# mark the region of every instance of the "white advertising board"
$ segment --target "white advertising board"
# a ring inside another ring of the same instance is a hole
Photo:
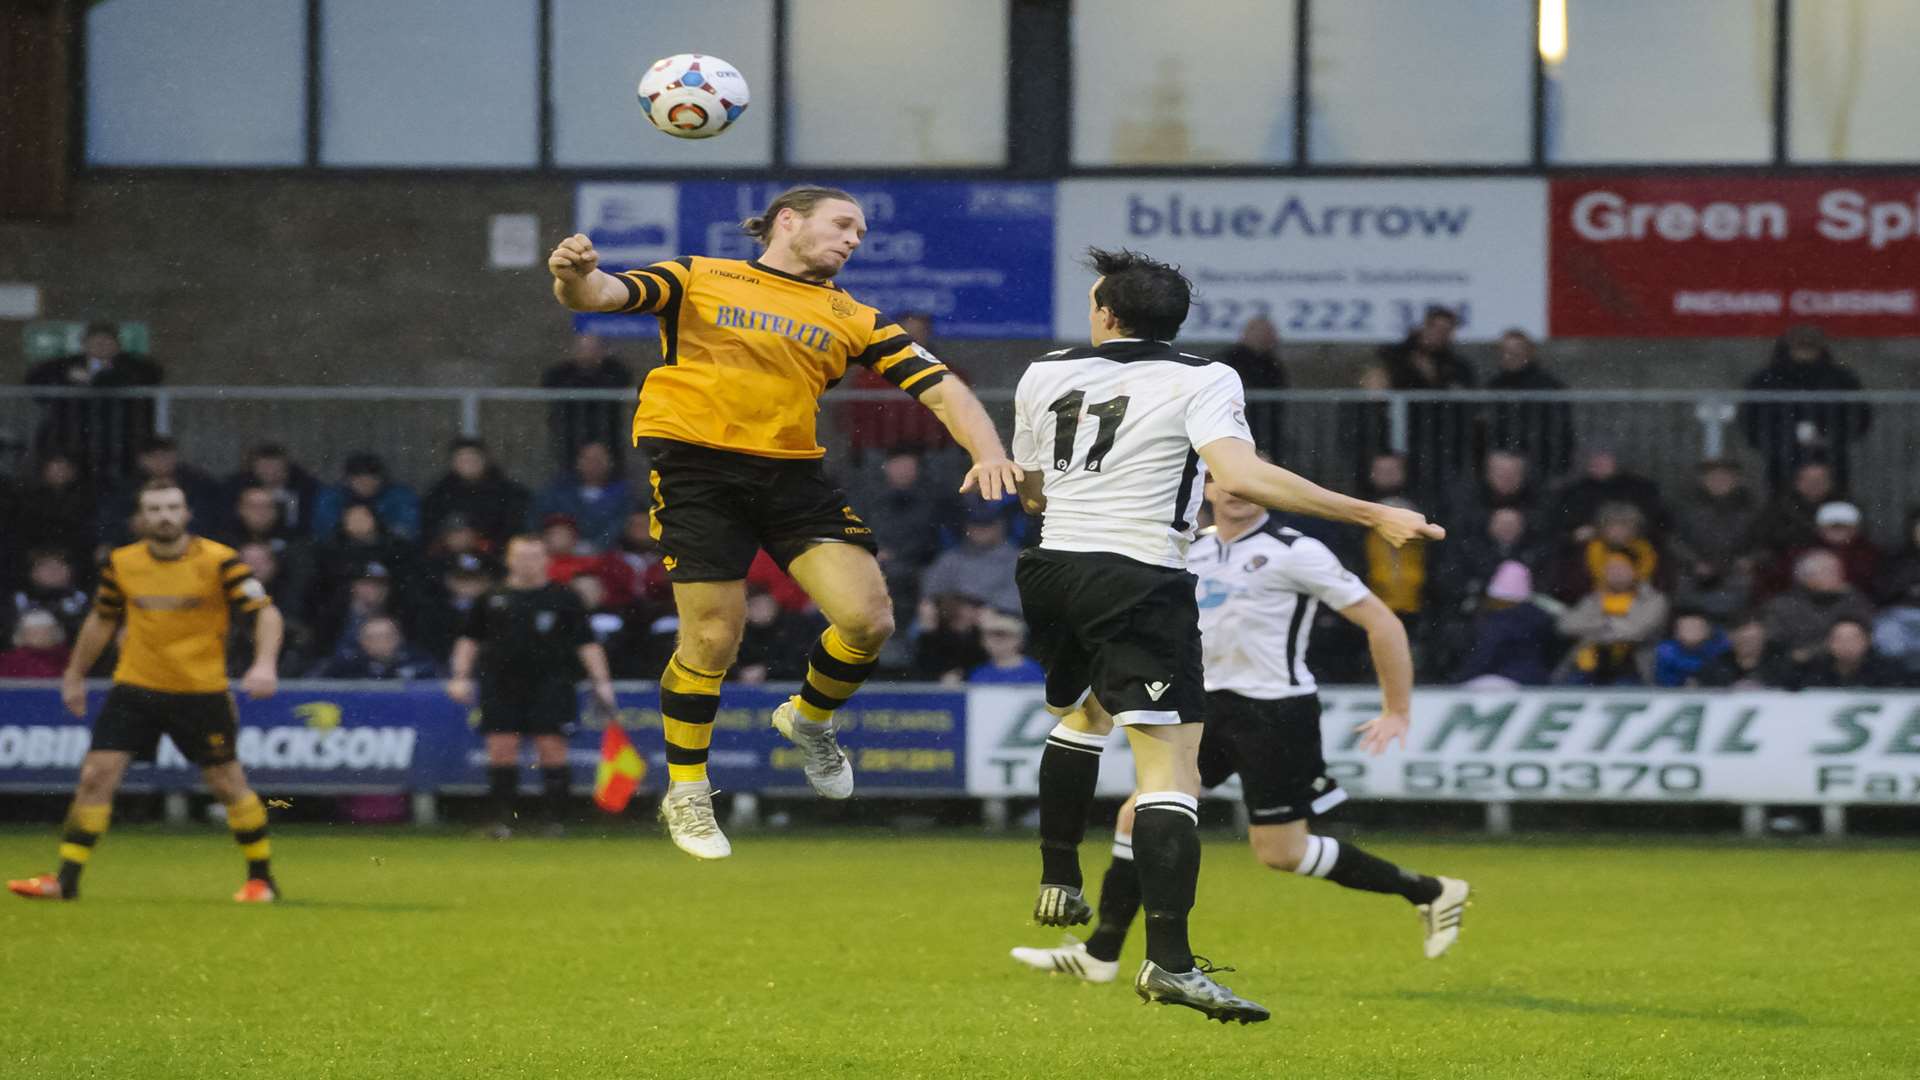
[[[1285,340],[1383,342],[1402,337],[1431,303],[1459,311],[1462,340],[1491,340],[1512,326],[1543,337],[1547,322],[1547,184],[1528,178],[1402,179],[1108,179],[1065,181],[1059,189],[1055,248],[1055,334],[1064,341],[1082,340],[1088,333],[1086,298],[1093,275],[1077,262],[1089,246],[1131,248],[1179,265],[1196,284],[1197,300],[1181,338],[1204,341],[1232,340],[1255,315],[1270,318]]]

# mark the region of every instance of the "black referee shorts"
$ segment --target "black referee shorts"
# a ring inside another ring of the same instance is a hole
[[[1347,800],[1347,794],[1327,773],[1321,733],[1321,705],[1317,693],[1265,701],[1228,692],[1207,693],[1209,711],[1199,756],[1202,787],[1213,788],[1238,773],[1242,783],[1243,799],[1254,825],[1274,825],[1321,816]]]
[[[1115,554],[1067,552],[1036,548],[1021,553],[1015,576],[1034,654],[1046,671],[1047,706],[1060,712],[1078,705],[1089,692],[1121,725],[1195,723],[1208,719],[1194,576],[1184,570],[1155,566]]]
[[[128,752],[138,761],[153,761],[161,735],[167,736],[186,759],[203,769],[236,761],[237,706],[230,693],[174,693],[115,683],[93,725],[91,750]]]
[[[579,710],[575,683],[572,678],[533,677],[498,675],[481,680],[479,732],[490,734],[560,735],[576,722]]]
[[[783,570],[812,544],[823,541],[849,543],[876,554],[872,530],[853,510],[845,494],[826,477],[820,459],[777,459],[719,450],[670,440],[650,438],[640,440],[651,459],[650,532],[662,549],[667,576],[673,582],[730,581],[744,579],[758,551],[763,547]]]

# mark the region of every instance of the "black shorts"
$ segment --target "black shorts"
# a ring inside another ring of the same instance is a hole
[[[1204,722],[1207,708],[1194,576],[1184,570],[1155,566],[1115,554],[1067,552],[1036,548],[1021,553],[1015,575],[1034,655],[1047,671],[1046,696],[1048,707],[1061,712],[1078,705],[1089,692],[1121,724],[1164,724]]]
[[[1202,787],[1213,788],[1237,773],[1242,781],[1243,799],[1254,825],[1274,825],[1321,816],[1345,801],[1348,796],[1326,772],[1320,723],[1321,705],[1317,693],[1273,700],[1252,699],[1231,692],[1207,693],[1209,712],[1199,756]]]
[[[91,750],[129,752],[137,761],[153,761],[161,735],[167,736],[187,760],[202,768],[225,764],[236,760],[237,708],[231,693],[172,693],[115,683],[93,725]]]
[[[783,570],[812,544],[825,541],[845,542],[877,553],[871,529],[852,509],[845,494],[827,478],[819,459],[785,460],[724,451],[669,440],[641,439],[650,458],[652,497],[649,520],[651,536],[659,543],[670,582],[732,581],[744,579],[759,549],[764,548]]]
[[[486,734],[507,733],[530,735],[560,735],[577,720],[579,704],[573,679],[508,677],[482,678],[479,701],[480,719],[477,729]]]

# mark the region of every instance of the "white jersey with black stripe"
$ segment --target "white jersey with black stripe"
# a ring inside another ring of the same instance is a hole
[[[1122,339],[1051,353],[1033,362],[1022,376],[1016,393],[1013,458],[1023,469],[1042,472],[1046,502],[1040,546],[1057,551],[1114,553],[1154,565],[1184,569],[1201,501],[1205,468],[1196,450],[1223,437],[1253,441],[1245,419],[1244,393],[1238,374],[1228,366],[1179,352],[1166,342]]]
[[[1312,625],[1320,603],[1341,611],[1371,595],[1365,583],[1345,569],[1329,549],[1319,541],[1263,518],[1258,526],[1228,542],[1213,528],[1204,530],[1189,552],[1188,569],[1198,577],[1196,588],[1203,644],[1206,691],[1229,691],[1250,698],[1269,700],[1315,694],[1318,686],[1306,660]]]

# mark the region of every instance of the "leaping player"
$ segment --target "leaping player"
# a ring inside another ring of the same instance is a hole
[[[1371,527],[1395,547],[1415,538],[1442,539],[1445,532],[1414,511],[1367,503],[1328,491],[1257,457],[1246,421],[1243,387],[1233,368],[1178,352],[1171,344],[1191,308],[1191,283],[1174,268],[1135,252],[1094,250],[1089,259],[1098,277],[1089,290],[1090,345],[1049,354],[1029,365],[1016,390],[1014,458],[1027,473],[1019,488],[1029,510],[1045,512],[1041,544],[1022,555],[1016,576],[1036,655],[1047,669],[1046,705],[1064,720],[1051,733],[1040,764],[1042,878],[1033,918],[1042,925],[1070,925],[1088,920],[1078,857],[1105,736],[1116,723],[1126,729],[1136,768],[1133,839],[1147,939],[1147,958],[1133,984],[1142,1000],[1187,1006],[1220,1021],[1266,1021],[1269,1011],[1210,979],[1211,966],[1195,959],[1186,930],[1198,873],[1197,801],[1202,782],[1198,753],[1208,713],[1198,607],[1187,561],[1206,475],[1216,476],[1221,489],[1258,504]]]
[[[1013,491],[1021,472],[1009,459],[989,416],[963,382],[902,330],[833,282],[868,232],[864,213],[853,195],[831,188],[798,186],[741,225],[764,249],[753,261],[684,256],[615,275],[598,269],[599,254],[584,234],[562,240],[548,259],[556,298],[572,311],[657,313],[665,361],[644,380],[632,432],[651,457],[650,533],[661,547],[679,618],[679,641],[659,684],[670,786],[660,809],[674,844],[699,859],[723,859],[732,851],[714,816],[707,762],[722,680],[736,657],[745,626],[747,570],[762,547],[799,582],[830,623],[812,649],[802,691],[774,711],[772,725],[805,752],[804,774],[819,795],[844,800],[853,790],[853,768],[836,740],[832,716],[870,675],[895,622],[871,531],[823,471],[815,427],[819,396],[856,365],[868,367],[930,408],[974,461],[960,488],[994,501]]]

